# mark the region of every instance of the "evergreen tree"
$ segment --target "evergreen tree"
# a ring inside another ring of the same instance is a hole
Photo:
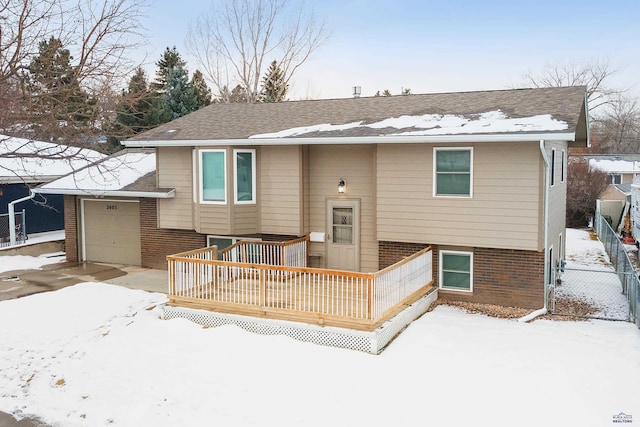
[[[231,92],[226,85],[222,88],[222,92],[219,96],[221,100],[228,100],[229,103],[239,103],[248,102],[247,94],[248,94],[245,88],[238,84]]]
[[[156,75],[156,82],[152,83],[153,88],[159,91],[163,91],[166,87],[171,73],[174,68],[179,68],[186,69],[186,62],[181,57],[175,46],[172,48],[167,47],[161,57],[156,63],[157,68]]]
[[[196,99],[196,105],[198,109],[211,103],[212,94],[204,79],[203,73],[196,69],[192,77],[191,84],[195,93]]]
[[[392,96],[391,92],[387,89],[385,89],[382,94],[384,96]]]
[[[149,88],[144,70],[139,67],[131,78],[129,82],[127,90],[123,92],[116,108],[116,118],[111,130],[118,137],[127,137],[146,130],[163,122],[159,114],[161,110],[161,100],[159,96]]]
[[[30,115],[35,123],[35,129],[38,137],[45,139],[72,138],[83,133],[83,128],[91,127],[96,113],[96,100],[90,98],[81,88],[76,75],[74,67],[71,63],[72,57],[69,50],[65,49],[61,40],[53,37],[40,42],[38,55],[29,64],[26,76],[26,87],[29,103]]]
[[[170,69],[167,78],[167,82],[164,93],[162,95],[162,109],[169,118],[168,122],[198,109],[198,100],[194,89],[192,85],[188,80],[188,75],[186,70],[179,66]]]
[[[288,90],[288,85],[285,81],[284,73],[275,59],[270,66],[262,80],[262,84],[260,100],[262,102],[280,102],[284,101]]]

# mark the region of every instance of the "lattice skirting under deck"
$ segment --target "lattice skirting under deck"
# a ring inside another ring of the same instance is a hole
[[[322,326],[303,323],[279,320],[258,318],[248,316],[220,313],[203,310],[171,306],[164,306],[163,319],[184,318],[207,327],[215,327],[232,324],[251,332],[267,335],[285,335],[297,340],[322,345],[355,350],[374,354],[378,354],[408,325],[427,311],[430,306],[437,298],[437,290],[434,291],[418,300],[375,330],[370,332],[353,330],[344,328]]]

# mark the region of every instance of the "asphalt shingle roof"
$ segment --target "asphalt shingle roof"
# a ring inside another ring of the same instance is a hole
[[[188,115],[132,137],[130,141],[212,140],[221,139],[246,139],[253,135],[277,132],[293,128],[326,124],[338,125],[356,122],[372,123],[403,115],[416,116],[427,114],[454,115],[466,117],[499,110],[510,118],[518,118],[547,115],[568,125],[564,132],[577,132],[576,140],[586,142],[585,86],[574,87],[520,89],[396,96],[297,101],[289,101],[280,103],[234,104],[212,104]],[[308,138],[329,136],[334,137],[380,136],[398,132],[397,128],[370,128],[362,126],[339,131],[318,131],[303,135]],[[516,133],[541,133],[528,130],[521,130]]]

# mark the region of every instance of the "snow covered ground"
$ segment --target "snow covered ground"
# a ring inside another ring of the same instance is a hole
[[[629,315],[629,304],[623,290],[622,284],[612,265],[602,243],[598,240],[592,239],[590,234],[586,230],[567,229],[566,237],[568,250],[565,271],[560,275],[561,281],[556,287],[556,296],[583,303],[592,309],[591,316],[612,319],[627,320]],[[561,306],[556,306],[557,312],[568,314]]]
[[[574,322],[542,320],[526,323],[470,314],[454,307],[440,306],[413,323],[380,356],[314,345],[279,336],[261,336],[233,326],[206,329],[183,319],[159,320],[160,307],[166,296],[99,283],[85,283],[55,291],[0,303],[0,410],[20,416],[38,416],[52,426],[323,426],[479,426],[606,426],[624,417],[640,423],[640,400],[636,394],[640,380],[640,331],[631,323],[598,321]],[[578,257],[593,249],[588,241],[567,239],[567,249]]]

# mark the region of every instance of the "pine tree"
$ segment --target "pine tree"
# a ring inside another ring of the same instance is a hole
[[[178,66],[171,69],[167,77],[167,82],[164,93],[162,95],[162,108],[169,117],[169,121],[185,115],[198,109],[197,98],[194,88],[188,80],[188,76],[187,71],[183,68]]]
[[[192,77],[191,84],[195,92],[196,100],[196,105],[198,109],[211,103],[212,94],[204,79],[203,73],[196,69]]]
[[[260,102],[281,102],[285,100],[288,89],[288,86],[285,82],[285,78],[284,73],[275,59],[270,66],[262,80],[262,87],[260,97]]]
[[[220,100],[229,100],[226,102],[233,103],[243,103],[248,102],[247,97],[247,92],[245,88],[238,84],[232,91],[229,91],[228,87],[224,86],[220,95]]]
[[[127,137],[146,130],[163,122],[159,114],[162,110],[160,97],[149,88],[145,72],[142,68],[138,68],[130,79],[127,90],[123,92],[117,105],[116,110],[117,115],[115,121],[112,125],[110,130],[115,138]]]
[[[64,48],[62,40],[50,36],[49,40],[40,41],[38,54],[29,64],[26,76],[26,96],[29,100],[30,116],[35,123],[34,128],[39,138],[50,139],[67,138],[71,143],[71,139],[83,133],[83,128],[92,126],[96,111],[96,100],[90,98],[87,93],[83,91],[77,79],[74,67],[71,63],[72,57],[69,50]]]
[[[167,47],[161,57],[156,63],[157,68],[156,75],[156,81],[151,86],[158,91],[162,91],[166,88],[171,70],[175,68],[179,68],[186,69],[186,62],[181,57],[175,46],[172,48]]]

